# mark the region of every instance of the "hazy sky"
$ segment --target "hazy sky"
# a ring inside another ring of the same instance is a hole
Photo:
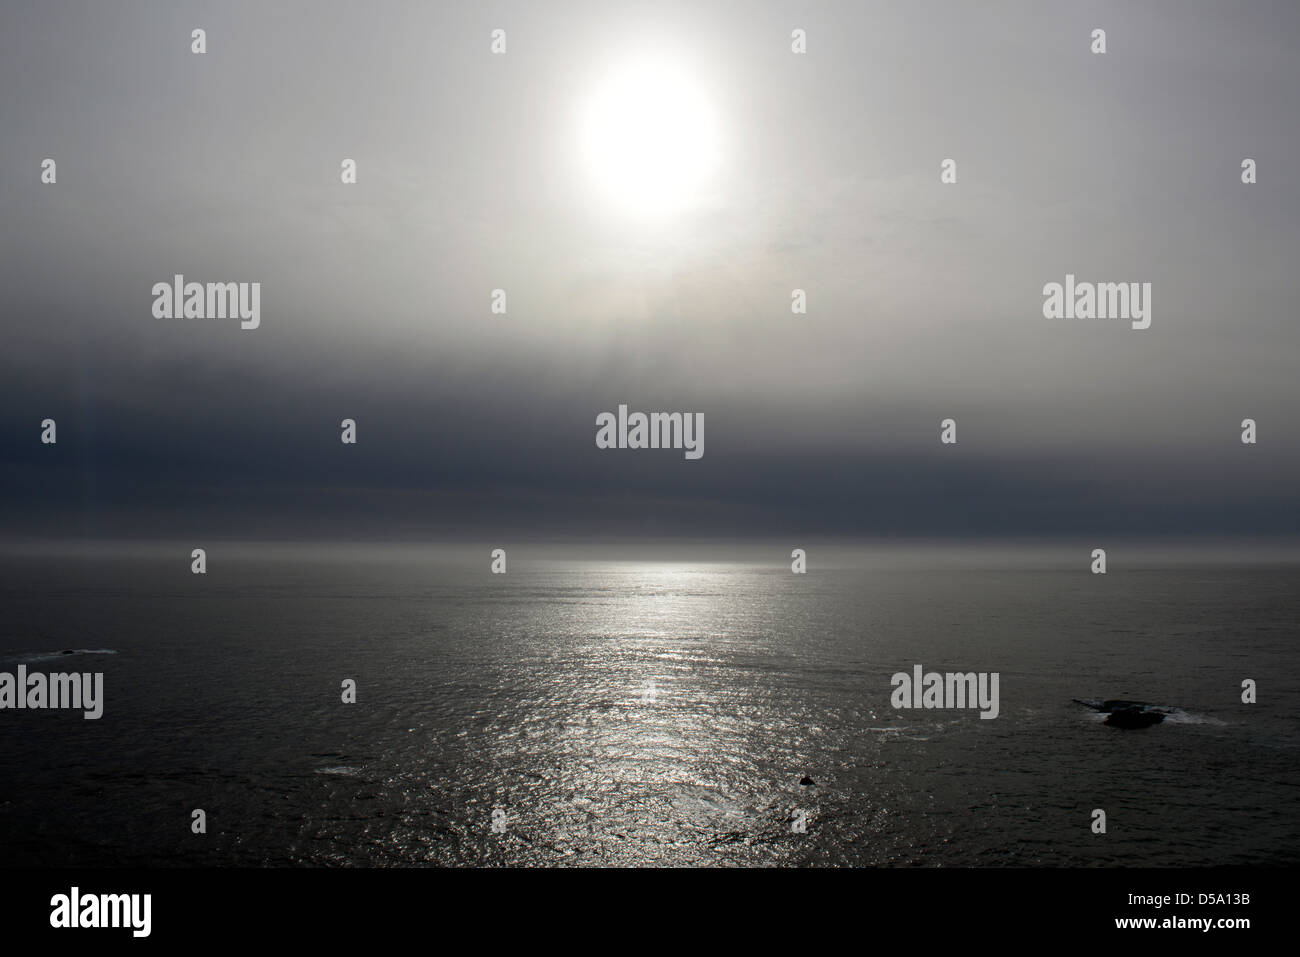
[[[8,3],[0,14],[0,271],[5,341],[0,354],[0,530],[17,536],[555,537],[673,535],[1239,535],[1300,533],[1297,273],[1300,5],[1277,3],[656,2],[382,3]],[[672,64],[716,120],[718,163],[685,208],[649,218],[631,214],[597,187],[582,154],[582,109],[627,62]],[[232,321],[153,318],[151,287],[179,273],[192,280],[261,282],[261,328],[245,331]],[[703,412],[706,455],[595,448],[595,416],[625,403],[633,410]],[[1045,320],[1042,287],[1069,274],[1081,280],[1152,283],[1152,328],[1138,332],[1121,320]],[[958,444],[940,445],[939,421],[957,419]],[[58,445],[40,444],[40,420],[58,420]],[[357,445],[339,442],[342,418],[358,421]],[[808,314],[791,315],[791,289],[807,290]],[[490,314],[492,289],[507,290],[508,314]],[[1258,420],[1258,445],[1240,443],[1245,417]],[[1258,161],[1258,184],[1240,183],[1244,157]],[[206,29],[208,53],[190,53],[191,29]],[[358,161],[358,183],[340,183],[342,159]],[[943,159],[957,160],[957,184],[939,183]],[[1107,54],[1090,53],[1091,30],[1106,29]],[[790,52],[792,29],[807,30],[807,54]],[[494,28],[506,30],[507,54],[489,52]],[[57,184],[40,181],[44,158],[57,160]]]

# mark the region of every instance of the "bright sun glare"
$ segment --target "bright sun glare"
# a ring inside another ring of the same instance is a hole
[[[613,75],[606,77],[586,105],[582,118],[583,153],[590,179],[608,201],[637,216],[658,216],[683,210],[695,202],[718,161],[717,129],[703,87],[673,64],[642,61],[621,67]]]

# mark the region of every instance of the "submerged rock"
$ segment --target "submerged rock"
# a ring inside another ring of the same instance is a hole
[[[1162,722],[1166,716],[1163,711],[1145,709],[1141,707],[1125,707],[1111,710],[1104,724],[1112,726],[1131,729],[1148,727]]]
[[[1174,709],[1126,699],[1072,699],[1077,703],[1107,715],[1104,724],[1124,728],[1145,728],[1162,722]]]

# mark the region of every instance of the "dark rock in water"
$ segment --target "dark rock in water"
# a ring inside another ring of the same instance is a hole
[[[1112,709],[1104,723],[1112,726],[1129,729],[1145,728],[1162,722],[1165,717],[1165,712],[1157,710],[1148,710],[1140,706],[1130,706]]]
[[[70,655],[75,654],[75,650],[62,650],[59,654],[66,655]]]
[[[815,786],[816,782],[808,776],[803,776],[799,783],[803,786]]]

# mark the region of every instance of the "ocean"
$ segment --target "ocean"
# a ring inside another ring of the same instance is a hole
[[[1294,865],[1300,861],[1300,669],[1297,665],[1300,562],[1254,550],[1111,547],[1106,575],[1089,573],[1091,545],[731,545],[302,545],[209,543],[206,575],[191,574],[190,545],[9,548],[0,559],[0,670],[103,672],[104,716],[86,721],[80,711],[0,710],[0,854],[7,865],[148,866],[1139,866]],[[990,721],[974,709],[894,709],[891,675],[924,671],[998,673],[999,715]],[[1139,731],[1112,727],[1074,699],[1133,698],[1169,709],[1165,722]],[[808,573],[792,574],[790,549],[807,548]],[[507,549],[507,573],[491,574],[490,550]],[[1242,703],[1243,680],[1257,682],[1258,702]],[[1105,811],[1106,833],[1093,833],[1094,809]],[[194,810],[203,810],[206,833],[193,833]],[[355,682],[355,703],[342,701],[347,679]]]

